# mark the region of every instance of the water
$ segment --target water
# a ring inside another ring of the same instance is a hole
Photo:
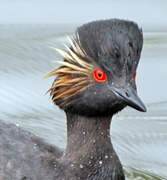
[[[0,79],[1,86],[0,91],[0,119],[6,122],[15,123],[36,134],[42,137],[47,141],[64,149],[66,142],[66,126],[64,113],[52,104],[50,98],[45,93],[51,85],[53,79],[43,79],[43,76],[49,71],[57,66],[56,61],[61,58],[51,47],[61,47],[66,40],[65,36],[70,35],[74,32],[75,26],[69,25],[58,25],[51,24],[35,25],[18,25],[0,25]],[[137,78],[138,92],[141,98],[146,104],[148,109],[148,113],[140,113],[132,109],[128,108],[113,118],[111,134],[114,146],[122,162],[128,180],[134,180],[167,179],[167,128],[167,96],[166,92],[167,86],[166,81],[167,73],[166,69],[167,65],[167,32],[144,32],[144,46],[140,63],[137,73]]]

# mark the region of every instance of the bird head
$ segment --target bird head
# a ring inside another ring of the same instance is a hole
[[[47,77],[54,76],[56,77],[51,88],[49,89],[53,102],[56,104],[62,109],[68,112],[80,114],[89,116],[100,115],[106,116],[111,115],[121,110],[128,105],[137,110],[145,112],[146,108],[138,96],[137,93],[135,81],[137,68],[139,61],[143,43],[143,38],[142,31],[135,22],[116,19],[109,20],[97,21],[85,24],[78,28],[73,38],[68,38],[71,46],[66,46],[66,50],[55,49],[63,56],[64,59],[59,67],[47,74]]]

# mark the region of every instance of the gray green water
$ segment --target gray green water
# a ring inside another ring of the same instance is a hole
[[[64,42],[66,42],[66,35],[70,35],[74,32],[75,26],[65,25],[14,25],[0,25],[0,103],[0,119],[8,123],[13,123],[18,124],[24,128],[42,137],[47,141],[60,147],[64,148],[66,144],[66,126],[64,113],[52,104],[49,96],[45,94],[51,84],[53,79],[43,79],[43,76],[49,71],[57,66],[56,61],[61,58],[51,47],[62,47]],[[120,158],[125,170],[126,175],[128,180],[134,180],[167,179],[167,92],[167,86],[166,82],[167,74],[167,32],[144,32],[144,46],[139,67],[137,73],[137,82],[139,95],[146,104],[148,109],[148,113],[140,113],[128,108],[113,118],[111,133],[114,146]]]

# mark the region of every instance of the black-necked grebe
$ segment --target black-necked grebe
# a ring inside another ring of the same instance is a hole
[[[50,90],[53,102],[66,112],[67,120],[67,147],[63,154],[59,149],[45,143],[39,138],[30,133],[23,130],[13,125],[0,124],[0,179],[3,180],[93,180],[124,180],[125,178],[120,161],[113,148],[110,137],[110,124],[113,115],[128,105],[140,111],[146,112],[145,107],[137,95],[135,82],[136,70],[139,61],[143,43],[143,39],[142,32],[134,22],[116,19],[106,20],[93,22],[83,25],[77,29],[75,37],[69,40],[71,45],[65,50],[56,50],[62,55],[64,59],[59,67],[48,74],[47,77],[55,76],[56,78]]]

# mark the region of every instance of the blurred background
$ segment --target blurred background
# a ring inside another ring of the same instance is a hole
[[[123,165],[128,180],[167,179],[167,82],[166,84],[167,75],[167,0],[158,1],[154,0],[140,1],[129,0],[125,1],[117,0],[118,1],[106,0],[100,1],[96,0],[88,1],[89,0],[82,1],[72,0],[68,1],[42,0],[0,0],[0,103],[0,120],[9,123],[14,123],[40,136],[50,143],[65,149],[66,141],[66,125],[64,113],[52,104],[48,94],[44,95],[52,83],[53,79],[43,79],[43,76],[49,71],[57,66],[56,60],[60,60],[62,58],[50,47],[63,48],[63,43],[67,42],[66,35],[73,35],[77,26],[89,21],[101,19],[119,18],[127,20],[132,20],[138,23],[143,30],[144,36],[144,45],[137,73],[137,80],[138,94],[148,107],[148,113],[140,113],[128,107],[118,115],[114,117],[112,124],[111,135],[115,149],[118,154]]]

